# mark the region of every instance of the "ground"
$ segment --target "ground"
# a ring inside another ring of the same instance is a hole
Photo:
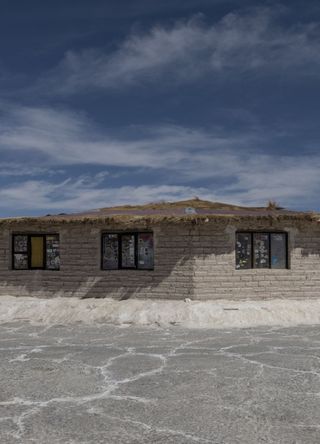
[[[50,327],[32,326],[27,323],[9,323],[0,325],[0,443],[97,444],[144,444],[148,443],[179,444],[200,443],[243,444],[272,443],[277,444],[320,443],[320,326],[282,328],[260,327],[245,329],[211,330],[207,329],[193,330],[183,328],[119,327],[102,324],[88,326],[83,324],[58,325]]]

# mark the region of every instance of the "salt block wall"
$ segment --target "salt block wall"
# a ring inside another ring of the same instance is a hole
[[[248,298],[261,299],[273,297],[320,297],[320,225],[315,223],[295,223],[255,222],[254,230],[270,230],[289,231],[290,270],[235,270],[235,230],[253,230],[253,224],[238,222],[232,225],[221,221],[198,225],[194,224],[169,224],[153,227],[141,226],[141,230],[151,229],[154,233],[155,249],[155,270],[117,270],[111,271],[101,270],[101,232],[109,230],[117,230],[117,226],[107,227],[102,224],[81,224],[73,223],[44,227],[33,224],[28,226],[0,226],[0,295],[51,297],[56,296],[107,297],[126,299],[133,297],[142,298],[190,299]],[[37,270],[26,270],[20,271],[11,269],[11,232],[42,233],[60,233],[61,271]]]
[[[233,300],[247,298],[259,299],[278,298],[320,297],[320,229],[319,224],[298,222],[294,223],[282,223],[271,221],[256,221],[253,228],[253,223],[239,223],[235,225],[221,226],[219,234],[213,225],[203,226],[199,232],[199,237],[195,238],[197,249],[203,249],[203,253],[211,249],[211,254],[196,254],[194,268],[194,294],[196,299],[202,299],[229,298]],[[289,269],[255,269],[239,270],[235,269],[235,234],[237,230],[242,231],[264,230],[269,231],[288,231]],[[229,248],[224,247],[229,244]]]
[[[181,299],[187,297],[192,297],[193,283],[193,259],[190,255],[189,246],[188,228],[181,227],[180,229],[149,227],[154,233],[155,251],[155,270],[101,270],[101,233],[108,230],[113,231],[122,231],[115,227],[107,227],[103,225],[79,224],[66,224],[59,226],[37,227],[36,225],[0,228],[0,295],[8,294],[18,296],[37,296],[41,297],[64,296],[95,297],[113,297],[121,299],[126,299],[131,297],[146,298],[168,298]],[[61,267],[60,271],[40,270],[11,270],[11,238],[13,232],[24,233],[60,233],[60,249]],[[141,231],[145,231],[147,226],[141,226]]]

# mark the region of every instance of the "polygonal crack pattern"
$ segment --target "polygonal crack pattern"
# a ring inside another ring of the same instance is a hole
[[[41,327],[23,323],[12,323],[0,325],[0,444],[23,443],[55,444],[94,443],[120,444],[125,443],[163,443],[167,444],[216,443],[318,444],[320,440],[320,327],[264,328],[224,330],[200,330],[121,327],[99,324],[95,326],[77,325]]]

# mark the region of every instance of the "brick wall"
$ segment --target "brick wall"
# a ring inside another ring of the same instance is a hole
[[[81,224],[72,223],[59,226],[38,227],[34,224],[29,226],[1,225],[0,230],[0,295],[34,296],[49,297],[55,296],[110,297],[125,299],[132,297],[151,298],[181,299],[187,297],[194,299],[241,298],[296,297],[320,297],[320,224],[293,222],[283,224],[272,221],[249,223],[239,223],[232,225],[221,222],[211,222],[199,225],[189,224],[158,225],[153,228],[155,245],[155,270],[123,270],[105,271],[100,269],[101,257],[101,232],[106,230],[105,225]],[[290,270],[235,270],[235,230],[262,230],[286,230],[289,234]],[[20,271],[11,269],[11,232],[42,233],[60,233],[61,271],[37,270],[28,270]],[[117,227],[107,227],[111,230],[117,230]],[[145,230],[146,226],[141,226],[141,230]]]

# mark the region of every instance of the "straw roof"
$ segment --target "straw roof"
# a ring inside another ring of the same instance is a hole
[[[297,220],[312,221],[320,219],[314,213],[306,212],[297,212],[284,209],[279,207],[273,202],[269,203],[269,206],[263,207],[247,207],[218,202],[214,202],[193,198],[194,199],[172,202],[159,202],[140,205],[128,205],[102,208],[79,213],[50,215],[35,217],[25,217],[0,219],[0,224],[11,224],[34,223],[41,224],[84,223],[95,223],[99,222],[112,224],[131,225],[142,222],[155,224],[164,222],[179,223],[191,221],[198,222],[212,220],[241,220],[246,219],[251,220],[256,219]]]

